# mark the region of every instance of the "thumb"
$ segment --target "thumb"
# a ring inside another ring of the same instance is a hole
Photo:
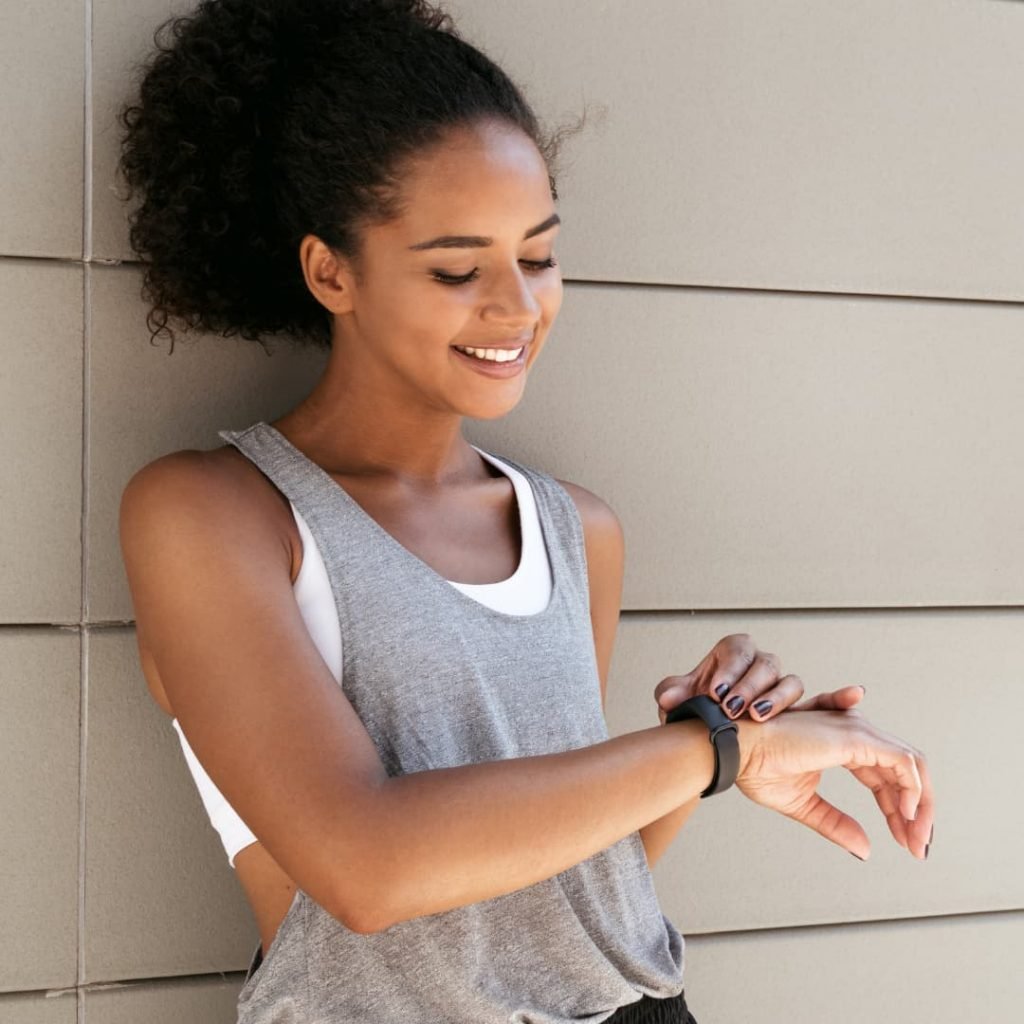
[[[804,805],[792,812],[786,812],[788,816],[806,826],[837,845],[865,861],[869,856],[871,849],[870,841],[860,823],[815,792],[808,797]]]
[[[852,684],[833,691],[818,694],[809,698],[801,703],[792,705],[788,710],[848,710],[857,705],[863,698],[866,693],[866,688],[859,684]]]

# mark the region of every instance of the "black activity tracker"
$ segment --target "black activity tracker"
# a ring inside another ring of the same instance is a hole
[[[735,721],[730,720],[719,704],[705,693],[687,699],[666,713],[666,724],[687,719],[698,718],[703,720],[710,730],[710,739],[715,751],[715,769],[710,785],[700,794],[702,798],[719,793],[727,789],[734,783],[739,767],[738,727]]]

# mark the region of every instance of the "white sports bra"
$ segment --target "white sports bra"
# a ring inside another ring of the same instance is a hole
[[[520,563],[511,577],[495,583],[475,584],[447,581],[453,586],[481,603],[509,614],[528,615],[543,611],[548,605],[552,583],[550,566],[531,485],[522,473],[506,463],[472,445],[481,456],[511,479],[518,508],[522,536]],[[293,589],[303,619],[314,643],[337,682],[341,683],[342,645],[336,607],[323,560],[306,521],[289,501],[302,540],[303,558]],[[172,724],[178,734],[185,758],[211,823],[219,835],[232,868],[237,852],[258,840],[216,787],[194,754],[176,718],[172,718]]]

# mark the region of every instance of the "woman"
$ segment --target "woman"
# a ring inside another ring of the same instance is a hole
[[[739,740],[736,788],[859,855],[869,850],[863,829],[814,793],[823,768],[844,765],[874,791],[896,840],[923,858],[934,811],[922,754],[852,711],[862,694],[853,686],[796,705],[804,686],[744,635],[724,638],[690,674],[665,678],[655,689],[661,725],[609,739],[601,709],[621,594],[623,539],[616,514],[590,491],[465,442],[462,418],[497,419],[515,408],[559,312],[563,289],[554,253],[557,139],[546,136],[516,86],[488,58],[459,38],[447,14],[419,0],[205,0],[191,16],[172,20],[173,36],[143,69],[139,103],[124,110],[123,174],[144,200],[132,219],[131,244],[144,261],[154,334],[169,321],[253,340],[277,332],[331,352],[312,394],[277,420],[219,432],[227,446],[168,454],[136,472],[121,498],[121,539],[148,686],[175,723],[191,768],[253,909],[262,937],[239,997],[239,1023],[364,1021],[380,1024],[692,1020],[683,995],[683,937],[660,911],[649,870],[720,770],[704,722],[664,720],[683,699],[705,695],[726,708]]]

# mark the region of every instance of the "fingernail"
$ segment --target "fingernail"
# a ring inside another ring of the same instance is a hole
[[[728,701],[726,706],[734,714],[739,712],[744,703],[744,699],[741,695],[736,695]]]
[[[926,845],[924,856],[924,859],[928,859],[929,852],[931,843],[932,843],[934,832],[934,823],[930,832],[929,842]]]
[[[864,684],[858,684],[862,687],[861,688],[865,695],[866,693],[866,687],[862,685]]]
[[[763,717],[771,710],[772,704],[770,701],[764,700],[758,702],[754,705],[754,709],[757,710],[758,714]]]
[[[851,853],[851,855],[855,857],[859,860],[863,861],[866,859],[861,857],[852,851],[847,851]]]
[[[715,691],[717,696],[721,699],[729,689],[729,684],[723,682],[717,687]]]

